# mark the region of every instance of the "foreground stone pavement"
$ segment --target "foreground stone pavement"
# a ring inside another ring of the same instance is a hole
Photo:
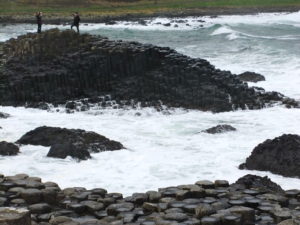
[[[123,224],[140,225],[201,225],[215,224],[220,225],[276,224],[285,222],[281,224],[297,224],[300,217],[300,190],[283,191],[279,186],[266,178],[250,175],[241,178],[235,183],[230,185],[226,180],[218,180],[214,182],[206,181],[199,181],[194,184],[184,185],[173,187],[161,188],[156,191],[149,191],[145,193],[136,193],[124,198],[121,193],[108,193],[105,189],[97,188],[90,190],[80,187],[61,189],[55,182],[43,182],[37,177],[30,177],[24,173],[13,176],[1,176],[0,190],[0,203],[2,207],[12,207],[30,210],[33,225],[78,225],[82,224],[89,225],[106,224],[119,225]]]

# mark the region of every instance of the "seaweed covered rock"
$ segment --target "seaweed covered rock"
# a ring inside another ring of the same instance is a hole
[[[52,127],[42,126],[44,127],[39,127],[27,133],[20,138],[16,143],[23,144],[38,145],[47,146],[51,146],[50,150],[47,156],[51,157],[64,158],[70,156],[79,159],[86,159],[90,158],[90,153],[94,152],[95,153],[105,151],[111,151],[123,149],[124,147],[121,143],[111,140],[101,135],[94,132],[88,132],[83,130],[77,129],[68,129],[64,128]]]
[[[10,156],[17,155],[19,152],[19,147],[16,145],[15,144],[3,141],[1,142],[0,143],[0,155],[5,156]]]
[[[269,171],[273,173],[278,174],[285,176],[292,177],[300,177],[300,136],[291,134],[285,134],[281,136],[271,140],[269,139],[255,147],[250,156],[246,160],[246,162],[240,165],[240,169],[244,169],[265,171]]]
[[[141,106],[156,106],[161,103],[170,107],[181,107],[215,112],[230,111],[236,109],[258,109],[275,102],[283,102],[286,98],[281,94],[274,92],[270,93],[250,87],[228,71],[222,71],[214,67],[207,61],[199,58],[195,59],[181,54],[169,48],[137,43],[138,42],[112,41],[102,37],[85,34],[79,35],[71,30],[61,31],[54,29],[38,34],[27,34],[3,43],[3,53],[0,60],[4,62],[0,69],[0,105],[36,105],[42,102],[57,104],[63,104],[69,101],[86,98],[95,99],[102,96],[108,96],[119,105],[126,104],[133,101],[142,103]],[[297,102],[291,100],[284,103],[293,106],[298,106]]]

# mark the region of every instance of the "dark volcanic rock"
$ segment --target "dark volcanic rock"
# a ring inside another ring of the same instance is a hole
[[[249,175],[245,175],[245,176],[238,179],[235,184],[237,184],[245,186],[245,188],[250,189],[254,188],[255,189],[261,189],[274,192],[283,192],[283,189],[277,184],[271,181],[267,176],[263,177],[247,174]]]
[[[0,143],[0,155],[4,156],[8,156],[17,155],[19,152],[19,147],[12,143],[8,143],[8,142],[3,141],[1,142]]]
[[[238,75],[238,78],[243,81],[248,82],[256,82],[254,83],[261,81],[265,81],[265,77],[262,75],[257,73],[251,72],[245,72],[243,73]]]
[[[65,158],[69,156],[79,159],[86,159],[90,158],[90,152],[95,152],[110,151],[119,150],[124,148],[122,144],[118,142],[110,140],[105,137],[94,132],[87,132],[83,130],[77,129],[70,129],[54,127],[50,127],[42,126],[44,127],[39,127],[27,133],[20,138],[16,143],[25,144],[38,145],[47,146],[51,146],[50,150],[47,156],[50,157]]]
[[[219,133],[223,133],[232,131],[236,131],[236,128],[235,128],[230,125],[229,125],[223,124],[225,125],[218,125],[214,127],[201,131],[203,132],[213,134]]]
[[[1,119],[5,119],[9,117],[10,117],[10,115],[6,113],[0,112],[0,119],[3,118]]]
[[[80,35],[69,30],[61,31],[54,29],[38,34],[28,34],[5,42],[3,46],[2,63],[0,71],[0,105],[37,105],[33,103],[46,102],[56,104],[61,104],[67,101],[108,95],[117,102],[130,101],[140,102],[147,106],[155,106],[160,102],[170,107],[180,107],[218,112],[236,109],[258,109],[275,102],[283,102],[285,97],[277,93],[271,93],[249,87],[230,72],[218,70],[204,59],[194,59],[181,54],[169,48],[153,46],[134,42],[112,41],[102,37],[98,37],[86,34]],[[291,106],[299,105],[294,102]]]
[[[240,169],[258,170],[265,171],[269,171],[273,173],[291,177],[300,177],[300,135],[285,134],[272,140],[269,139],[255,147],[250,156],[246,160],[244,164],[240,165]]]
[[[87,150],[85,145],[81,144],[67,143],[64,143],[60,144],[55,144],[52,146],[51,147],[47,155],[47,157],[62,158],[64,159],[65,158],[68,156],[81,160],[85,160],[91,158],[89,151]]]

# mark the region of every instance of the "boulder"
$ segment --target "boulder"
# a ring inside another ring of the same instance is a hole
[[[238,75],[238,77],[241,81],[248,82],[256,82],[254,83],[261,81],[265,81],[265,77],[262,75],[257,73],[251,72],[245,72],[243,73]]]
[[[52,145],[47,155],[47,157],[60,158],[64,159],[68,156],[80,160],[85,160],[91,158],[89,151],[87,150],[85,145],[81,144],[73,143],[67,142],[69,143],[56,144]]]
[[[233,131],[234,131],[238,130],[230,125],[223,124],[225,125],[218,125],[214,127],[212,127],[202,131],[203,132],[211,134],[223,133]]]
[[[245,163],[241,164],[239,168],[242,169],[256,170],[265,171],[269,171],[273,173],[278,174],[289,177],[300,177],[300,136],[291,134],[285,134],[281,136],[271,140],[269,139],[255,147],[250,156],[247,158]]]
[[[5,156],[10,156],[17,155],[19,152],[19,147],[16,145],[15,144],[3,141],[1,142],[0,143],[0,155]]]
[[[52,127],[42,126],[44,127],[39,127],[27,133],[20,138],[16,143],[25,144],[38,145],[47,146],[51,146],[50,150],[47,155],[48,157],[65,158],[69,156],[82,160],[86,159],[91,158],[90,153],[96,153],[104,151],[111,151],[123,149],[124,147],[121,143],[114,141],[110,140],[107,138],[94,132],[88,132],[83,130],[77,129],[68,129],[64,128]]]
[[[9,117],[10,117],[10,115],[6,113],[0,112],[0,119],[5,119]]]
[[[236,181],[234,185],[236,184],[241,185],[245,188],[250,189],[257,189],[266,191],[271,192],[275,192],[282,193],[283,191],[283,189],[277,184],[271,181],[267,176],[263,177],[248,174],[240,178]]]
[[[30,213],[28,210],[20,208],[4,207],[0,207],[0,224],[7,225],[31,225],[31,220]]]
[[[266,92],[262,89],[250,87],[230,72],[217,69],[206,60],[197,58],[191,58],[166,47],[161,47],[134,42],[118,41],[109,40],[103,37],[86,34],[79,35],[71,30],[60,31],[56,28],[39,34],[27,34],[3,43],[3,59],[4,63],[0,68],[0,105],[41,107],[47,109],[47,103],[60,104],[75,100],[88,98],[93,99],[105,96],[111,96],[110,102],[98,102],[101,107],[110,107],[113,100],[120,108],[128,105],[142,103],[141,106],[159,106],[163,104],[169,107],[180,107],[217,112],[230,111],[236,109],[258,109],[274,103],[280,103],[285,104],[283,95]]]

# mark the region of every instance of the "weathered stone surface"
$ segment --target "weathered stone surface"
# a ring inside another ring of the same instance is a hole
[[[86,34],[79,35],[71,31],[60,31],[55,29],[38,34],[29,34],[7,41],[3,46],[4,53],[2,57],[5,62],[0,71],[1,80],[0,84],[0,105],[45,105],[40,102],[46,102],[58,104],[73,100],[87,98],[104,106],[111,105],[112,102],[103,101],[99,96],[110,96],[110,100],[116,101],[118,106],[129,104],[133,102],[143,102],[142,106],[159,106],[162,102],[169,107],[181,107],[219,112],[232,110],[237,108],[246,109],[257,109],[274,102],[283,102],[291,107],[299,104],[293,100],[286,101],[284,96],[275,92],[266,92],[260,89],[249,87],[230,72],[218,70],[204,59],[193,59],[168,48],[142,44],[134,42],[112,41],[102,37],[97,37]],[[68,104],[68,108],[76,108],[76,104]]]
[[[214,127],[212,127],[202,131],[203,132],[211,134],[223,133],[232,131],[236,131],[236,128],[235,128],[230,125],[222,124],[224,125],[218,125]]]
[[[5,156],[10,156],[17,155],[19,152],[19,147],[16,145],[15,144],[3,141],[1,142],[0,143],[0,155]]]
[[[64,159],[69,156],[76,159],[81,160],[85,160],[91,158],[89,151],[87,151],[86,146],[81,144],[73,143],[64,143],[60,144],[55,144],[52,146],[51,147],[47,155],[47,157],[60,158]]]
[[[238,78],[243,81],[248,82],[256,82],[254,83],[261,81],[265,81],[265,77],[262,75],[257,73],[251,72],[245,72],[243,73],[238,75]]]
[[[285,176],[292,177],[300,177],[300,135],[285,134],[272,140],[269,139],[255,147],[250,156],[247,158],[245,163],[239,166],[241,169],[246,168],[244,169],[254,170],[269,171],[273,173],[278,174]]]
[[[29,132],[22,136],[17,142],[21,144],[26,144],[47,146],[51,146],[50,150],[47,155],[48,157],[63,158],[70,156],[74,158],[82,160],[86,159],[91,158],[90,152],[95,152],[108,151],[119,150],[124,148],[122,144],[118,142],[110,140],[107,138],[94,132],[88,132],[83,130],[77,129],[70,129],[54,127],[49,127],[43,126]]]
[[[0,224],[3,225],[31,225],[31,220],[29,211],[25,209],[21,209],[4,207],[0,207]]]
[[[42,192],[40,190],[36,189],[27,189],[22,192],[21,191],[21,196],[28,204],[32,204],[39,203],[41,201],[42,197]]]
[[[235,184],[243,185],[244,187],[249,189],[252,188],[257,189],[261,189],[265,191],[278,192],[280,193],[283,192],[283,189],[277,184],[271,181],[267,176],[263,177],[247,174],[249,175],[245,175],[245,176],[238,179]]]
[[[0,205],[20,207],[27,207],[31,212],[32,225],[59,225],[63,224],[72,225],[126,225],[176,225],[226,225],[275,224],[291,218],[297,223],[300,213],[299,190],[291,190],[284,192],[268,179],[249,175],[242,178],[236,183],[229,185],[227,181],[219,180],[213,182],[206,180],[199,181],[195,184],[181,185],[174,187],[159,188],[158,191],[150,191],[146,193],[136,193],[124,198],[121,193],[107,193],[106,189],[96,188],[91,190],[81,187],[68,188],[61,190],[56,183],[48,182],[43,183],[39,177],[30,177],[26,174],[19,174],[12,176],[4,176],[0,174]],[[188,198],[177,198],[181,192],[192,192],[194,197]],[[33,189],[27,187],[28,183],[37,188]]]

